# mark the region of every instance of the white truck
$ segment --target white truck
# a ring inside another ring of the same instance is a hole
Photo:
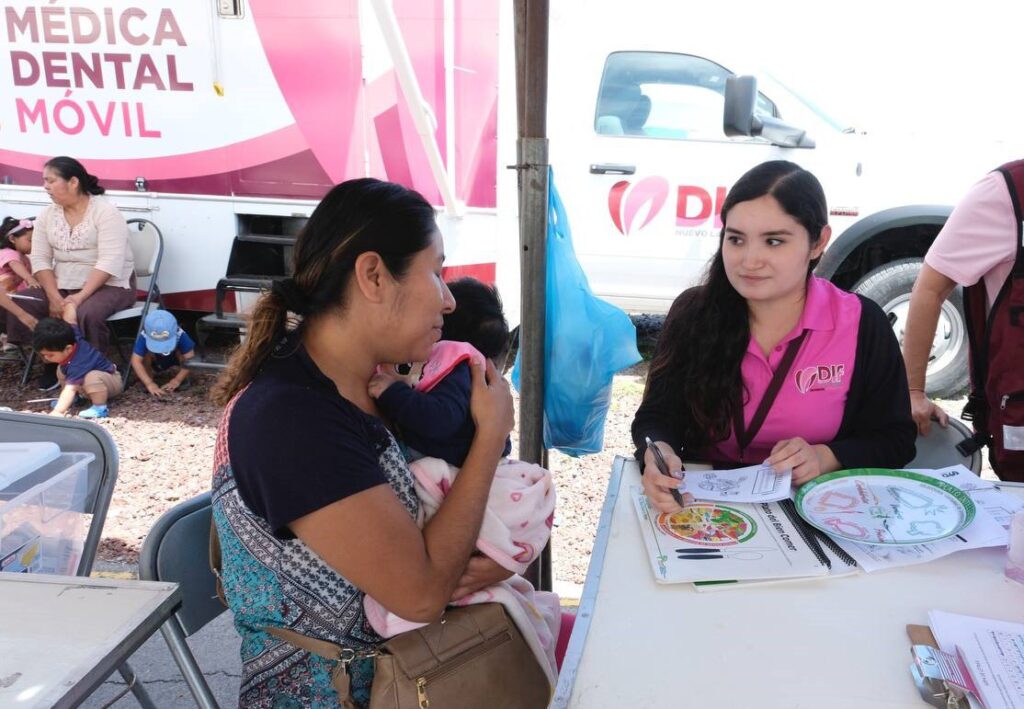
[[[6,215],[31,216],[48,203],[40,182],[41,165],[53,155],[73,155],[100,177],[126,216],[151,218],[165,234],[165,256],[158,279],[167,307],[211,312],[227,276],[273,277],[286,273],[290,242],[330,184],[367,174],[408,184],[437,205],[451,275],[467,274],[498,282],[515,322],[519,283],[515,171],[515,99],[511,2],[499,0],[319,0],[181,0],[163,5],[125,0],[8,0],[4,7],[0,59],[0,199]],[[678,39],[673,26],[633,28],[584,0],[565,0],[552,7],[549,116],[552,165],[573,226],[577,252],[596,293],[634,312],[664,312],[678,293],[696,281],[717,244],[720,205],[732,181],[758,161],[785,157],[818,174],[828,195],[835,234],[818,273],[878,300],[900,330],[912,282],[928,245],[968,183],[999,162],[982,158],[956,171],[929,170],[908,180],[908,146],[878,148],[763,75],[758,90],[741,81],[726,100],[727,62]],[[928,373],[932,393],[951,393],[964,385],[966,341],[958,294],[945,306]],[[722,119],[728,110],[734,117],[733,134],[764,123],[762,134],[726,136]]]

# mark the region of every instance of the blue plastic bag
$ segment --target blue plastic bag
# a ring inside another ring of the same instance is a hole
[[[603,449],[604,424],[611,398],[612,379],[615,373],[641,360],[636,343],[636,330],[629,317],[620,309],[594,296],[574,251],[568,219],[554,183],[553,173],[549,171],[549,207],[547,241],[544,435],[544,445],[574,456],[599,452]],[[517,353],[511,381],[519,390],[521,361]]]

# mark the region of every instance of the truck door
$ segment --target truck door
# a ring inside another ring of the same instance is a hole
[[[678,293],[698,280],[718,244],[720,206],[731,183],[755,163],[785,156],[786,151],[758,138],[728,139],[723,132],[724,86],[728,71],[716,63],[697,56],[664,52],[628,51],[609,54],[590,110],[577,104],[572,110],[584,118],[569,132],[559,116],[552,118],[562,132],[552,134],[554,155],[560,140],[574,147],[557,152],[556,183],[563,196],[573,228],[575,249],[596,293],[631,311],[664,312]],[[759,94],[756,110],[767,115],[778,115],[774,103]]]

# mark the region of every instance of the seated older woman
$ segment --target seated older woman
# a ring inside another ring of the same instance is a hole
[[[22,291],[21,295],[39,300],[20,299],[19,304],[33,319],[49,315],[59,318],[66,302],[74,303],[84,338],[99,351],[105,350],[110,335],[105,321],[111,314],[134,304],[136,298],[133,273],[134,265],[126,221],[116,207],[102,196],[105,190],[80,162],[62,155],[47,162],[43,174],[44,187],[53,202],[36,219],[30,259],[33,274],[42,287]],[[23,321],[11,314],[7,323],[10,342],[27,344],[32,339]],[[55,376],[48,370],[40,386],[45,389]]]

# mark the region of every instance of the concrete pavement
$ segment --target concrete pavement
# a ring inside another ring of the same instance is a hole
[[[226,708],[237,706],[240,677],[239,638],[234,630],[230,611],[226,611],[188,639],[190,647],[219,704]],[[129,659],[130,664],[146,687],[156,706],[162,709],[188,708],[196,706],[189,689],[171,655],[162,634],[157,632]],[[120,674],[115,673],[80,706],[90,709],[102,709],[127,687]],[[137,709],[139,704],[130,692],[108,706],[114,709]]]

